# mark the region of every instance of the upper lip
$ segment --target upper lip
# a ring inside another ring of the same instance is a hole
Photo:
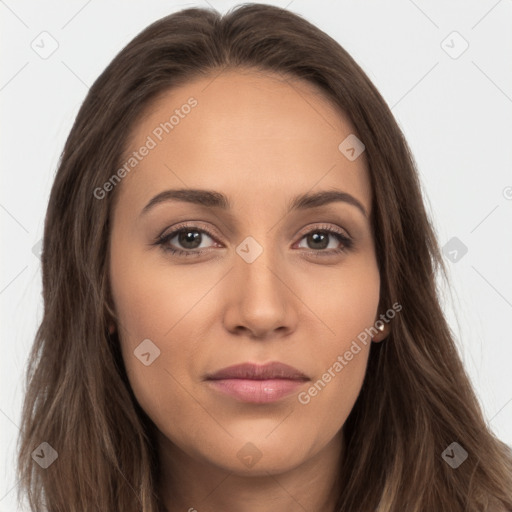
[[[255,380],[276,379],[303,380],[310,380],[307,376],[294,367],[278,362],[272,362],[262,365],[251,363],[244,363],[224,368],[212,374],[208,374],[205,378],[210,380],[231,379],[251,379]]]

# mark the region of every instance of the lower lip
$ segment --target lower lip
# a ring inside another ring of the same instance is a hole
[[[209,380],[210,385],[220,392],[233,397],[241,401],[251,403],[268,403],[277,401],[295,392],[303,385],[305,381],[286,379],[269,379],[265,380],[243,379],[222,379],[218,380]]]

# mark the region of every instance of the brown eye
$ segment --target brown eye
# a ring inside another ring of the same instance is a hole
[[[305,240],[306,246],[305,248],[310,249],[314,252],[324,252],[327,254],[331,254],[341,252],[350,249],[354,242],[347,236],[341,232],[332,228],[319,228],[306,233],[300,240]]]
[[[206,230],[195,226],[180,226],[166,235],[162,235],[157,239],[156,244],[161,245],[163,250],[179,256],[198,256],[205,250],[211,248],[211,246],[201,246],[206,239],[214,240],[213,235]]]
[[[324,249],[328,248],[330,233],[318,231],[307,235],[306,238],[309,248],[316,249]]]
[[[202,235],[200,231],[196,230],[182,230],[176,235],[177,241],[183,248],[188,249],[194,249],[198,248],[202,241]]]

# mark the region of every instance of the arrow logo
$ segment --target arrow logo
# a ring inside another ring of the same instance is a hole
[[[262,452],[252,443],[248,442],[238,451],[237,456],[241,462],[245,465],[250,468],[254,466],[262,457]]]
[[[453,59],[457,59],[468,49],[469,45],[468,41],[457,31],[453,31],[447,35],[443,41],[441,41],[440,45],[443,50],[449,57]]]
[[[146,366],[151,365],[160,355],[160,349],[149,339],[145,339],[134,349],[134,355]]]
[[[443,255],[453,263],[457,263],[466,255],[468,251],[468,247],[457,237],[452,237],[442,248]]]
[[[49,467],[58,457],[58,453],[48,442],[44,442],[37,446],[31,455],[32,459],[42,468],[45,469]]]
[[[468,454],[464,448],[459,444],[457,442],[453,442],[443,451],[441,455],[444,461],[450,466],[454,469],[456,469],[468,458]]]
[[[354,161],[359,157],[361,153],[365,151],[365,146],[361,140],[354,134],[349,134],[338,146],[339,151],[350,161]]]
[[[263,251],[262,247],[252,236],[248,236],[237,246],[236,251],[239,256],[247,263],[252,263],[260,256]]]

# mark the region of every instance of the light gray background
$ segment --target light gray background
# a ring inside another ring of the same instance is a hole
[[[447,259],[454,287],[446,292],[443,305],[458,342],[462,356],[492,430],[503,440],[512,446],[512,381],[510,369],[512,352],[512,58],[512,0],[451,1],[324,1],[285,0],[269,2],[303,15],[342,44],[369,75],[390,106],[413,151],[421,175],[427,207],[433,217],[442,247],[455,236],[469,249],[455,264]],[[239,2],[215,0],[191,3],[153,1],[89,0],[58,2],[0,0],[0,33],[3,55],[0,78],[2,186],[0,190],[1,262],[0,287],[2,347],[0,361],[0,416],[1,446],[0,511],[16,511],[14,461],[23,388],[23,373],[29,349],[42,314],[40,262],[32,250],[41,238],[47,200],[61,149],[88,88],[120,49],[150,22],[184,7],[210,5],[223,12]],[[51,49],[51,37],[59,44],[57,50],[44,60],[30,45]],[[460,56],[464,43],[454,30],[470,45]],[[52,36],[39,35],[45,30]]]

